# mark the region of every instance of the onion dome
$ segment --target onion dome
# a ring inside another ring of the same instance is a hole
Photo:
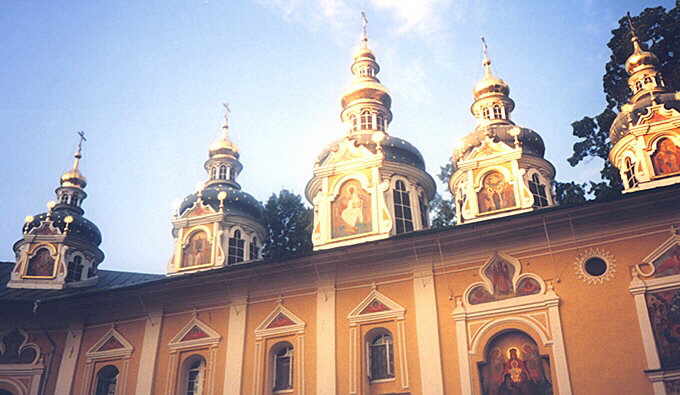
[[[101,233],[95,224],[83,216],[84,212],[80,205],[87,196],[84,190],[87,183],[79,168],[79,163],[82,156],[82,143],[85,139],[84,132],[79,132],[80,138],[73,167],[61,176],[60,185],[55,191],[57,199],[46,204],[49,211],[26,217],[22,230],[23,237],[14,244],[13,248],[17,257],[16,268],[12,273],[12,277],[7,286],[12,288],[59,289],[92,285],[97,281],[97,268],[104,258],[104,253],[98,248],[102,241]]]
[[[225,121],[221,128],[218,136],[209,147],[209,156],[204,165],[209,177],[200,190],[186,197],[179,206],[178,216],[182,215],[193,206],[199,198],[203,204],[211,206],[216,211],[224,210],[225,215],[233,215],[249,217],[261,223],[263,216],[263,209],[261,203],[251,195],[241,190],[237,178],[243,168],[239,159],[240,155],[238,147],[231,139],[229,135],[229,107],[225,105],[226,110]],[[221,192],[226,192],[226,197],[221,201],[219,196]]]
[[[384,131],[393,118],[390,109],[392,100],[389,92],[377,77],[380,67],[374,54],[368,46],[368,39],[365,32],[360,44],[354,55],[351,70],[354,77],[352,83],[342,96],[341,101],[342,110],[341,115],[341,120],[350,126],[350,134],[365,133],[371,133],[377,131]],[[378,120],[368,123],[361,123],[361,117],[364,112],[369,112]]]
[[[647,115],[649,107],[660,104],[667,109],[673,108],[680,111],[680,95],[670,92],[666,85],[663,77],[657,69],[660,60],[651,52],[643,49],[642,45],[632,25],[632,20],[628,14],[629,27],[631,31],[631,40],[633,48],[633,52],[625,62],[625,68],[629,75],[628,84],[632,94],[628,103],[622,106],[610,129],[610,139],[613,145],[630,132],[630,124],[635,125],[641,117]]]
[[[484,70],[484,77],[473,87],[473,96],[477,99],[489,94],[495,94],[499,93],[505,95],[509,95],[510,91],[509,85],[503,80],[494,75],[491,68],[491,63],[485,47],[483,62],[482,63]]]
[[[633,48],[633,52],[625,62],[625,66],[626,70],[630,75],[646,68],[650,68],[659,64],[659,60],[655,54],[651,52],[642,49],[639,39],[635,33],[632,37]]]

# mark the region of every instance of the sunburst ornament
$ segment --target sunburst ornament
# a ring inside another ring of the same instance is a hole
[[[582,252],[576,257],[575,266],[577,276],[583,281],[591,285],[602,284],[614,277],[616,269],[615,257],[609,251],[599,248],[588,248]]]

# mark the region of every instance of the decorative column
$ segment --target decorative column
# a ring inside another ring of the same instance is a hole
[[[461,395],[472,395],[472,376],[470,370],[467,335],[466,313],[462,301],[462,297],[456,297],[456,306],[452,314],[455,322],[457,350],[459,366],[459,374],[461,385]]]

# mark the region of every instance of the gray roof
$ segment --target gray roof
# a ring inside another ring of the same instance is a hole
[[[98,270],[98,280],[96,285],[87,287],[75,288],[67,288],[62,290],[9,288],[7,286],[11,272],[14,267],[15,262],[0,262],[0,301],[17,301],[32,302],[38,300],[44,300],[56,297],[62,298],[63,297],[77,295],[85,295],[93,292],[118,289],[149,282],[165,278],[165,275],[106,270]]]

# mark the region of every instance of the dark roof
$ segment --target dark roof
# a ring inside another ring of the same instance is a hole
[[[224,183],[209,185],[200,192],[201,198],[204,204],[209,205],[216,211],[220,211],[220,201],[218,198],[218,194],[223,191],[228,194],[224,201],[224,213],[231,215],[240,215],[254,218],[258,222],[263,222],[263,208],[261,203],[251,195],[241,190],[230,183]],[[194,193],[186,197],[181,204],[179,210],[179,215],[181,215],[195,204],[198,198],[197,194]]]
[[[62,290],[10,288],[7,287],[11,272],[14,266],[15,262],[0,262],[0,301],[31,301],[49,299],[55,297],[65,297],[75,295],[84,295],[92,292],[117,289],[154,281],[165,277],[165,275],[105,270],[98,270],[98,280],[96,285],[88,287],[74,288],[67,288]]]
[[[478,125],[472,132],[463,138],[463,149],[458,157],[454,152],[454,164],[459,158],[463,157],[482,144],[486,137],[490,136],[497,141],[501,141],[513,148],[515,139],[511,132],[518,127],[519,131],[517,138],[523,148],[523,152],[540,158],[544,158],[545,148],[543,140],[539,134],[533,130],[526,128],[517,126],[511,123],[503,123],[501,124]]]
[[[73,217],[73,222],[69,225],[68,236],[78,238],[98,246],[101,244],[102,238],[100,231],[96,225],[84,217],[76,211],[67,209],[62,207],[58,207],[53,210],[49,217],[47,213],[41,213],[34,216],[32,221],[25,225],[25,231],[29,232],[33,229],[41,226],[44,221],[48,220],[52,221],[52,225],[58,228],[63,232],[66,226],[65,218],[69,216]]]

